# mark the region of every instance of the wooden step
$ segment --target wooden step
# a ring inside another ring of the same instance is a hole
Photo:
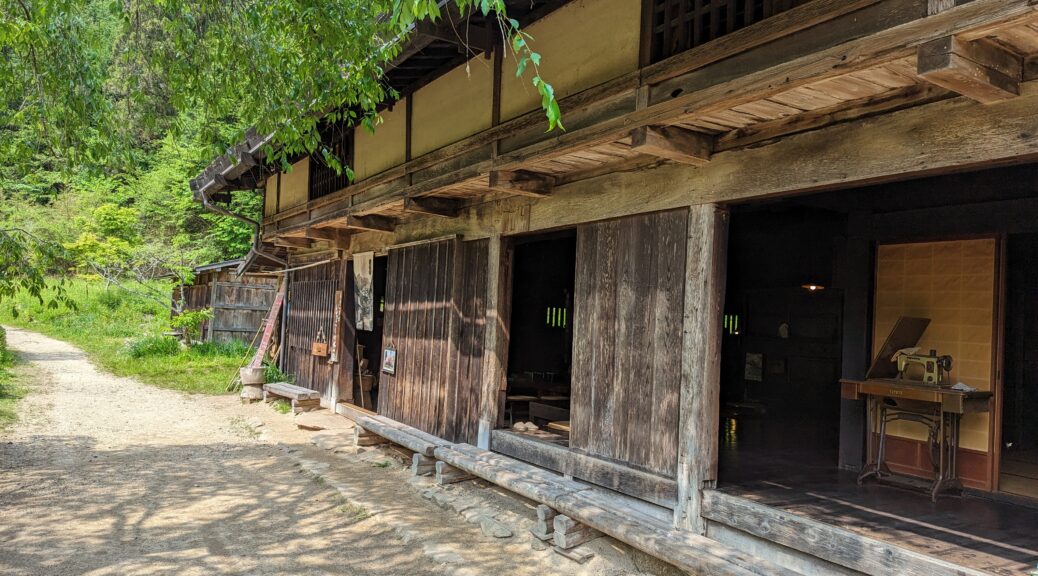
[[[263,385],[263,390],[271,394],[298,401],[313,400],[320,400],[321,392],[284,382],[278,382],[276,383],[268,383]]]

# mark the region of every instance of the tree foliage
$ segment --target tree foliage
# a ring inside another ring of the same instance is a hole
[[[322,119],[375,127],[378,109],[398,96],[383,82],[383,74],[419,19],[440,20],[445,4],[431,0],[0,0],[0,228],[4,253],[0,256],[0,300],[14,285],[40,291],[48,275],[75,271],[119,279],[148,279],[157,274],[189,270],[193,265],[242,255],[250,244],[251,229],[241,222],[210,214],[192,200],[187,183],[214,155],[240,139],[247,126],[274,135],[268,154],[276,163],[301,154],[319,154],[338,169],[340,160],[321,146],[318,127]],[[496,21],[520,76],[527,75],[541,96],[548,130],[563,128],[552,86],[539,75],[540,55],[532,49],[531,37],[507,13],[505,0],[451,0],[461,13],[478,12]],[[258,195],[236,194],[231,208],[257,219],[262,200]]]

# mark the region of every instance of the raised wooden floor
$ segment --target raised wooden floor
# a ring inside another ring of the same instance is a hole
[[[1038,565],[1038,508],[973,496],[943,496],[934,504],[925,494],[902,488],[871,483],[858,487],[853,473],[834,471],[824,474],[816,473],[813,479],[801,477],[794,481],[776,481],[758,480],[722,487],[718,493],[744,499],[911,551],[986,573],[1005,575],[1027,574]],[[725,513],[716,509],[711,515],[720,516]]]

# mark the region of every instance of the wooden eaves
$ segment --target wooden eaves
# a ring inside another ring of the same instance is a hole
[[[632,169],[682,157],[689,163],[705,162],[714,154],[740,149],[831,124],[947,98],[956,94],[916,71],[917,56],[924,45],[952,35],[973,39],[1034,22],[1038,14],[1031,0],[978,0],[922,18],[927,3],[920,0],[861,0],[853,3],[817,0],[675,57],[559,100],[571,131],[543,136],[543,112],[535,110],[369,178],[345,190],[265,219],[266,234],[281,234],[306,226],[335,226],[349,216],[376,214],[405,216],[417,198],[431,198],[467,203],[486,201],[488,192],[501,190],[492,184],[493,174],[512,173],[538,175],[559,185],[611,171]],[[739,127],[717,124],[731,113],[742,114],[807,94],[837,102]],[[639,134],[652,130],[655,146],[645,149]],[[871,93],[860,86],[871,82],[885,90]],[[1023,66],[1020,81],[1028,80],[1034,67]],[[785,44],[774,41],[795,33],[797,41]]]

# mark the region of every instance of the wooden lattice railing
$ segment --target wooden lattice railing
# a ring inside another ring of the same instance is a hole
[[[651,61],[657,62],[671,56],[706,43],[725,35],[805,3],[811,0],[649,0],[651,4]]]

